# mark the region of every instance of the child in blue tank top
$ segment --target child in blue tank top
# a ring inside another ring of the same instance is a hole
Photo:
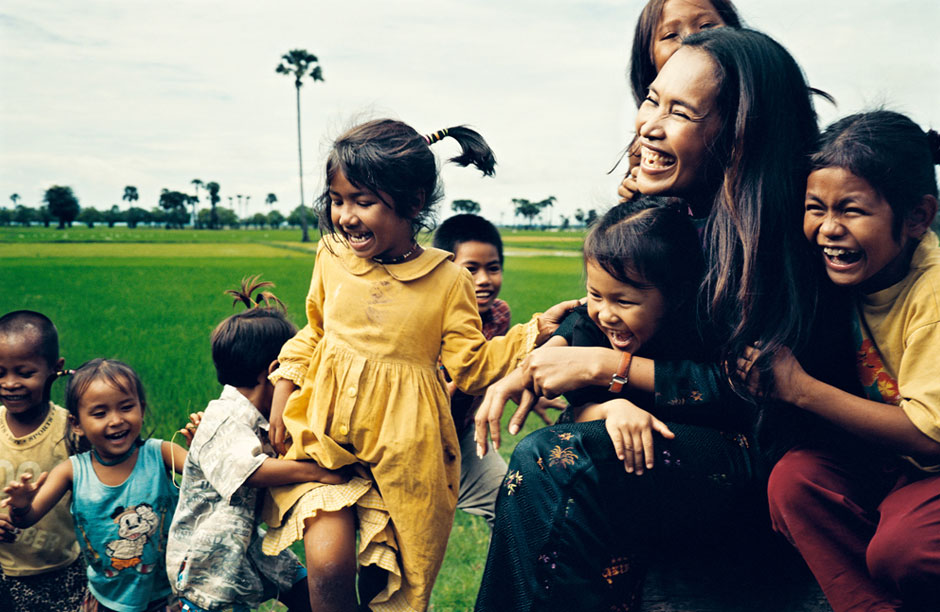
[[[91,450],[71,457],[32,482],[29,474],[11,482],[4,490],[9,496],[3,503],[10,508],[11,522],[20,527],[27,527],[41,518],[70,490],[74,494],[71,508],[77,537],[87,564],[89,591],[83,610],[130,612],[165,610],[171,595],[165,567],[166,536],[177,502],[177,492],[170,479],[167,468],[181,471],[187,452],[175,443],[151,439],[144,442],[139,439],[146,404],[143,388],[135,372],[127,365],[115,360],[94,359],[75,371],[66,391],[66,405],[72,430],[90,443]]]

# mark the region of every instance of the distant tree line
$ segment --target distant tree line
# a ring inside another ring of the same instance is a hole
[[[195,195],[163,188],[157,205],[149,210],[135,205],[124,211],[115,204],[104,210],[81,206],[71,187],[55,185],[46,190],[43,200],[44,205],[37,208],[31,208],[20,203],[22,197],[16,193],[9,196],[14,208],[0,207],[0,226],[24,226],[39,225],[47,227],[56,222],[58,228],[70,227],[76,222],[92,228],[96,225],[114,226],[120,223],[134,229],[139,226],[174,228],[190,227],[200,229],[251,227],[259,228],[301,227],[304,212],[308,226],[317,227],[317,217],[310,208],[298,206],[286,217],[272,206],[278,200],[275,194],[269,193],[264,202],[272,209],[266,213],[257,213],[240,217],[230,208],[219,206],[219,184],[214,182],[202,183],[199,179]],[[130,205],[140,200],[136,187],[126,185],[122,199]],[[197,209],[199,186],[207,191],[210,208]]]

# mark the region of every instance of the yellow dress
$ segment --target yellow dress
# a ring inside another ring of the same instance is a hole
[[[332,511],[355,505],[359,520],[359,565],[375,564],[389,571],[388,585],[370,604],[372,611],[425,610],[442,561],[454,515],[459,485],[459,446],[438,358],[462,391],[477,392],[510,372],[533,346],[537,333],[537,320],[512,328],[507,336],[485,341],[470,275],[444,251],[428,248],[416,260],[387,266],[355,256],[346,245],[329,235],[320,242],[306,305],[308,324],[281,349],[279,374],[301,386],[288,400],[283,416],[292,444],[285,459],[313,459],[329,470],[358,463],[361,476],[343,485],[305,484],[271,488],[273,503],[265,507],[264,520],[272,527],[264,541],[264,551],[271,555],[303,537],[303,520],[322,510]]]

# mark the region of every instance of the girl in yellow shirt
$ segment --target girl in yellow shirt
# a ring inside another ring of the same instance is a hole
[[[304,539],[312,610],[324,611],[356,609],[356,566],[381,568],[382,580],[362,600],[374,611],[424,610],[445,551],[459,489],[459,448],[440,362],[462,391],[476,393],[511,371],[528,351],[550,334],[552,317],[535,318],[488,342],[484,338],[470,274],[453,263],[451,253],[417,245],[417,231],[429,225],[434,206],[443,196],[431,144],[449,136],[461,145],[461,154],[450,160],[492,175],[496,159],[480,134],[466,127],[449,128],[426,137],[400,121],[383,119],[356,126],[337,139],[326,163],[326,189],[319,200],[321,239],[306,305],[308,324],[281,349],[278,368],[270,377],[275,386],[271,415],[271,440],[287,459],[312,459],[326,469],[347,468],[356,475],[343,485],[311,483],[274,488],[264,518],[271,528],[264,542],[265,553],[274,554],[298,540]]]

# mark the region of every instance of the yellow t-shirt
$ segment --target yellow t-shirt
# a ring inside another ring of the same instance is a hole
[[[0,544],[0,566],[6,576],[25,576],[37,574],[67,566],[75,560],[80,553],[70,512],[71,493],[67,493],[46,516],[30,528],[23,530],[12,544]],[[44,422],[28,435],[18,438],[13,435],[7,424],[6,408],[0,405],[0,480],[4,485],[26,473],[31,473],[35,480],[43,471],[48,471],[69,457],[65,436],[70,435],[66,410],[53,404]]]
[[[861,344],[858,357],[861,380],[869,396],[884,402],[899,405],[917,429],[940,443],[940,298],[940,249],[936,233],[928,232],[921,240],[913,256],[909,272],[903,280],[885,289],[859,298],[858,308],[861,336]],[[925,469],[940,471],[939,466]]]

